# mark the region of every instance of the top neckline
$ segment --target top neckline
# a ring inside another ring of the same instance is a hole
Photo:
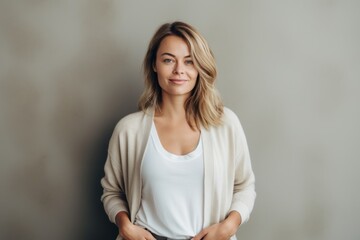
[[[154,121],[152,123],[150,134],[156,148],[159,152],[165,156],[170,159],[179,161],[180,159],[181,161],[188,160],[186,161],[191,160],[199,156],[202,152],[202,143],[201,132],[200,135],[199,140],[195,149],[188,153],[181,155],[176,154],[172,153],[165,149],[160,140]]]

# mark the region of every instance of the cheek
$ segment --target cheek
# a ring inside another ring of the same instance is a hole
[[[156,72],[158,80],[162,79],[162,77],[163,79],[165,74],[163,70],[164,69],[159,68],[161,69],[158,68]]]
[[[197,80],[199,75],[198,71],[194,70],[191,74],[191,75],[193,79]]]
[[[157,73],[158,77],[163,76],[167,76],[171,74],[173,70],[172,69],[170,66],[159,66],[161,67],[157,67]]]

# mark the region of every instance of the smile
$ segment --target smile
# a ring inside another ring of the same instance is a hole
[[[178,85],[183,84],[189,80],[183,79],[169,79],[170,82],[174,84],[180,84]]]

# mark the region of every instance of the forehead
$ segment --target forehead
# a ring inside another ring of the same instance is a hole
[[[176,56],[189,56],[190,54],[190,50],[188,45],[185,40],[180,37],[172,35],[170,36],[168,36],[163,39],[160,44],[157,53],[157,55],[160,55],[164,53],[170,53]]]

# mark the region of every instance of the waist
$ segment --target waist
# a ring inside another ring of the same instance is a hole
[[[156,240],[189,240],[192,238],[177,239],[169,238],[164,236],[160,236],[152,232],[147,229],[146,230],[151,233]]]

